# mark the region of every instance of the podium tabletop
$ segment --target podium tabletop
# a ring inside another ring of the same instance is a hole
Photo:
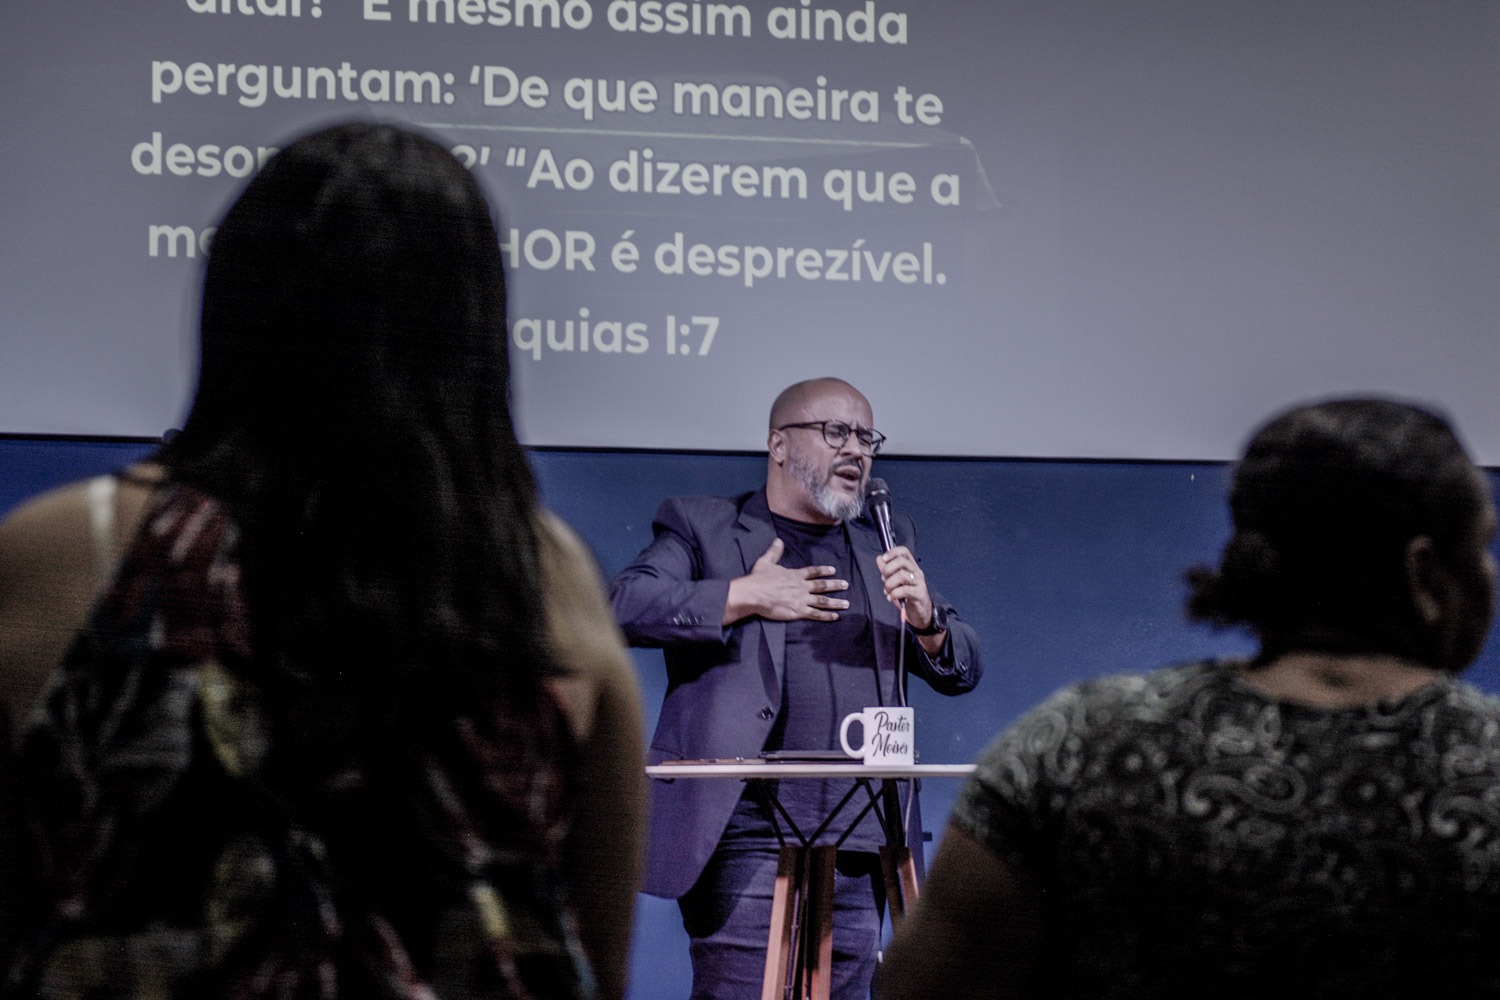
[[[694,778],[775,779],[826,779],[833,778],[886,780],[967,776],[975,770],[975,764],[868,765],[857,762],[771,762],[752,759],[717,761],[686,761],[647,766],[644,770],[649,777],[661,779]]]

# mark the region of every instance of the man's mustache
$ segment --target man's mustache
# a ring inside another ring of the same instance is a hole
[[[851,468],[859,474],[862,475],[864,471],[864,463],[857,459],[849,459],[835,463],[830,469],[830,477],[845,468]]]

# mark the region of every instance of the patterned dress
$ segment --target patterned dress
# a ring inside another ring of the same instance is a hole
[[[358,679],[296,677],[265,666],[254,654],[239,568],[237,528],[217,500],[184,486],[164,492],[63,666],[25,740],[17,772],[25,876],[31,884],[6,995],[57,998],[285,998],[289,999],[589,998],[593,988],[566,896],[560,851],[568,826],[573,747],[564,714],[544,684],[524,703],[477,705],[427,726],[374,734]]]
[[[1228,664],[1199,663],[1141,676],[1112,677],[1067,688],[1028,714],[987,749],[956,807],[954,822],[1040,882],[1049,919],[1048,994],[1063,997],[1419,997],[1453,986],[1456,996],[1500,995],[1500,703],[1453,679],[1441,680],[1400,701],[1346,710],[1321,710],[1270,699],[1238,681]]]

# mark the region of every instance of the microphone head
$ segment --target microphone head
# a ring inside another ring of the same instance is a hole
[[[873,477],[869,480],[866,495],[866,506],[879,532],[883,551],[888,552],[895,546],[891,528],[891,498],[888,487],[883,479]]]

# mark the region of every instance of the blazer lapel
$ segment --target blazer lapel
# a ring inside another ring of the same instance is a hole
[[[770,546],[776,537],[763,487],[749,496],[741,509],[737,523],[736,541],[740,550],[744,571],[748,574],[754,564]],[[784,675],[785,645],[786,626],[784,622],[759,619],[774,672],[774,702],[779,703],[781,680]]]

